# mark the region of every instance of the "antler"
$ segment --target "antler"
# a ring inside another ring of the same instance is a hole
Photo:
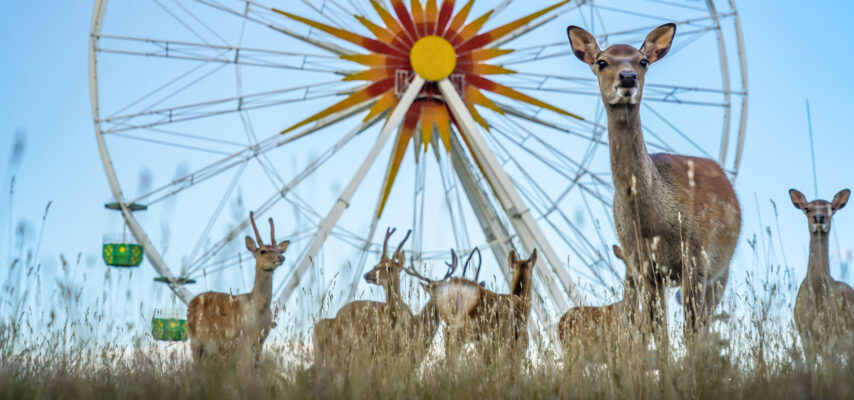
[[[452,263],[445,263],[449,267],[448,271],[445,275],[441,280],[445,280],[449,278],[453,273],[456,269],[457,265],[457,257],[453,249],[451,250],[452,258]],[[435,281],[425,277],[416,271],[415,271],[413,267],[404,267],[403,271],[412,276],[419,279],[424,281],[429,284]]]
[[[272,217],[270,217],[269,220],[270,227],[271,241],[271,245],[274,246],[277,244],[274,232],[274,225]]]
[[[479,248],[475,247],[471,252],[464,265],[462,275],[465,276],[468,267],[471,260],[475,253],[479,254],[478,255],[478,265],[475,276],[474,281],[477,281],[482,264],[482,256]]]
[[[399,245],[395,251],[395,255],[399,253],[412,232],[411,228],[407,233],[405,237],[401,243]]]
[[[382,260],[388,259],[387,250],[388,242],[390,238],[396,230],[396,228],[387,228],[387,233],[386,231],[385,239],[383,244],[383,248],[381,258]]]
[[[259,246],[263,245],[262,244],[262,240],[255,222],[254,215],[254,211],[250,211],[250,220]],[[272,227],[272,218],[271,220],[271,229]]]
[[[451,250],[452,257],[452,261],[450,264],[448,263],[445,264],[449,266],[448,271],[442,279],[443,280],[444,280],[450,277],[456,269],[457,267],[457,256],[454,250],[452,248]]]

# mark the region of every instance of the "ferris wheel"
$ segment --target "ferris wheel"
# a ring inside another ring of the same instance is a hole
[[[553,2],[421,0],[333,0],[313,1],[189,0],[96,1],[91,29],[90,84],[95,133],[115,208],[158,276],[186,303],[193,295],[185,284],[194,280],[205,289],[244,291],[250,289],[253,260],[239,244],[249,225],[248,210],[274,218],[292,244],[273,290],[279,305],[289,304],[308,290],[323,293],[336,289],[335,301],[346,301],[358,295],[362,273],[376,260],[385,226],[414,229],[409,251],[420,269],[447,260],[449,247],[464,252],[477,248],[495,257],[480,276],[495,276],[486,284],[500,286],[508,272],[504,261],[511,249],[526,254],[536,248],[543,255],[535,270],[535,313],[543,322],[574,304],[602,296],[619,283],[622,271],[609,254],[616,237],[610,208],[612,196],[606,122],[595,79],[571,58],[564,27],[579,24],[595,35],[603,48],[614,43],[639,44],[652,28],[668,21],[679,24],[672,52],[648,74],[642,111],[648,146],[654,151],[678,152],[716,159],[734,180],[741,162],[747,113],[746,64],[738,16],[732,0],[557,1]],[[152,185],[130,192],[141,169],[151,176]]]

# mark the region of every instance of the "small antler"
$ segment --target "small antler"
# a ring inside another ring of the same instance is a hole
[[[470,253],[464,265],[462,275],[465,276],[467,271],[467,269],[475,253],[477,253],[479,258],[478,257],[479,262],[478,267],[476,271],[475,280],[476,282],[478,275],[479,277],[480,268],[482,264],[482,257],[479,248],[475,247]]]
[[[276,240],[274,230],[274,225],[272,217],[270,217],[269,220],[270,228],[271,240],[271,244],[272,246],[276,246]]]
[[[256,225],[254,217],[254,211],[250,211],[250,220],[259,246],[263,245],[262,244],[261,235],[260,237],[259,231]]]
[[[395,251],[395,255],[399,253],[410,236],[412,232],[411,228],[407,233],[405,237],[401,243],[399,245]]]
[[[386,232],[385,239],[383,244],[383,248],[382,252],[381,259],[384,260],[388,259],[387,249],[389,240],[396,230],[396,228],[392,228],[388,227]]]
[[[457,267],[457,256],[454,250],[452,249],[451,248],[452,261],[451,263],[447,263],[445,264],[449,266],[448,271],[442,279],[443,280],[444,280],[450,277],[456,269]]]

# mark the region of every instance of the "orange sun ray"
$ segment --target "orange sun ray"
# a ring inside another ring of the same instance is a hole
[[[394,79],[389,78],[374,83],[352,94],[343,100],[312,116],[282,131],[283,134],[292,131],[297,128],[337,112],[342,111],[371,99],[394,88]]]
[[[346,76],[342,81],[378,81],[382,79],[389,78],[393,76],[394,72],[392,69],[386,68],[371,68],[371,69],[360,71]]]
[[[469,0],[460,10],[453,18],[449,27],[447,31],[453,35],[456,34],[463,25],[473,5],[473,0]]]
[[[374,23],[368,19],[362,16],[354,15],[355,18],[372,33],[374,34],[377,39],[385,43],[390,44],[394,42],[395,37],[393,33],[386,29]]]
[[[414,41],[421,35],[418,35],[412,17],[406,7],[402,0],[391,0],[391,2],[393,9],[397,15],[400,22],[406,31]]]
[[[477,88],[473,86],[466,86],[466,97],[470,98],[472,102],[488,108],[500,114],[504,114],[504,111],[499,108],[493,101],[488,98]]]
[[[420,0],[411,0],[410,4],[410,8],[414,24],[419,37],[425,34],[426,28],[425,30],[426,16],[423,8],[421,5]]]
[[[450,128],[450,119],[448,111],[447,106],[443,106],[439,108],[436,117],[436,125],[439,132],[444,145],[446,149],[449,153],[451,149],[450,136],[451,133]]]
[[[390,159],[386,177],[383,185],[381,201],[378,210],[377,218],[381,216],[405,153],[412,138],[418,121],[421,108],[420,101],[412,104],[406,115],[402,126],[395,142],[392,154]]]
[[[456,52],[461,53],[474,49],[482,47],[487,44],[504,36],[543,15],[563,5],[567,4],[570,0],[565,0],[551,6],[522,18],[487,32],[483,33],[472,38],[458,47]]]
[[[381,41],[364,37],[341,29],[336,28],[317,22],[283,11],[273,8],[274,11],[290,18],[308,25],[337,37],[372,51],[394,56],[408,56],[407,54],[400,51]]]
[[[425,19],[427,23],[426,28],[425,34],[430,35],[434,34],[436,30],[437,22],[437,7],[436,0],[428,0],[425,6]]]
[[[471,74],[466,74],[465,81],[481,89],[485,90],[520,101],[551,110],[555,112],[581,120],[584,120],[579,116],[568,112],[524,94],[506,86],[477,75]]]
[[[393,91],[388,91],[378,99],[376,103],[371,107],[367,115],[362,121],[365,122],[386,111],[392,108],[397,104],[398,100]]]
[[[382,5],[375,0],[369,0],[377,13],[394,36],[402,39],[407,45],[411,45],[415,42],[407,35],[401,35],[404,31],[402,26],[398,22]]]
[[[459,55],[458,57],[460,61],[457,63],[462,64],[468,62],[473,62],[484,61],[504,55],[512,53],[515,50],[509,49],[485,48],[487,49],[476,49],[463,55]]]
[[[486,22],[494,11],[495,10],[490,10],[480,17],[465,26],[457,35],[453,37],[450,41],[454,46],[456,46],[463,42],[467,40],[477,33]]]

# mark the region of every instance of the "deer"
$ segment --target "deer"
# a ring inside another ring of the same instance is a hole
[[[623,283],[624,289],[624,299],[604,306],[580,306],[569,309],[561,318],[557,327],[558,334],[562,347],[564,358],[568,360],[571,355],[579,355],[581,360],[590,361],[597,360],[603,350],[613,347],[617,333],[627,331],[631,308],[627,302],[625,293],[635,286],[629,274],[628,268],[626,264],[626,278]],[[612,250],[617,259],[625,263],[622,249],[617,245],[613,245]],[[643,339],[644,345],[649,344]]]
[[[386,297],[386,302],[367,301],[353,301],[342,307],[333,319],[321,319],[315,324],[313,337],[315,365],[311,368],[316,373],[320,369],[336,368],[349,366],[353,353],[357,351],[363,351],[373,356],[382,355],[399,355],[406,351],[418,363],[425,357],[440,321],[432,298],[417,315],[413,315],[408,305],[404,302],[400,292],[400,272],[406,271],[411,274],[415,271],[404,267],[405,259],[402,249],[411,232],[406,235],[390,258],[388,254],[388,242],[395,229],[387,230],[379,263],[364,275],[365,282],[383,287]],[[451,275],[456,268],[456,256],[449,265],[449,270],[444,279]]]
[[[710,159],[667,153],[648,154],[643,134],[639,110],[641,103],[645,76],[649,67],[663,58],[669,52],[676,30],[676,24],[668,23],[653,29],[646,37],[640,49],[627,44],[615,44],[601,51],[594,36],[578,26],[568,26],[567,35],[574,55],[589,66],[597,79],[608,122],[610,161],[614,188],[613,211],[617,234],[631,277],[638,282],[638,288],[626,292],[629,304],[642,304],[644,309],[643,328],[655,334],[657,352],[668,351],[665,288],[670,285],[681,285],[685,323],[683,334],[686,339],[692,338],[705,326],[722,298],[729,277],[729,268],[741,230],[741,210],[735,191],[725,172],[718,163]]]
[[[819,354],[825,354],[836,349],[840,344],[849,344],[854,330],[854,289],[846,283],[832,279],[829,270],[829,261],[828,242],[832,216],[846,205],[850,195],[850,189],[845,189],[837,193],[831,202],[819,199],[808,202],[803,194],[792,188],[789,192],[793,205],[804,212],[807,218],[810,236],[809,257],[806,276],[799,287],[794,308],[794,319],[808,365],[813,367]]]
[[[490,361],[494,355],[507,356],[523,354],[528,346],[527,324],[531,308],[532,270],[537,261],[537,250],[535,249],[527,260],[519,258],[515,251],[511,251],[508,257],[508,264],[514,274],[510,284],[510,294],[498,294],[485,288],[476,282],[463,278],[454,278],[429,286],[431,295],[436,304],[439,316],[444,321],[445,353],[446,360],[450,360],[460,353],[461,347],[468,343],[474,343],[477,348],[477,353]]]
[[[275,326],[271,309],[273,272],[285,261],[284,254],[291,241],[276,242],[273,219],[269,218],[271,243],[267,245],[263,243],[254,218],[254,212],[250,212],[250,219],[257,243],[250,236],[245,236],[245,245],[255,259],[255,277],[253,289],[249,293],[238,295],[210,291],[195,296],[188,305],[187,320],[188,332],[193,356],[197,364],[202,361],[216,355],[223,356],[236,355],[243,356],[249,354],[254,355],[255,367],[259,366],[264,343],[271,330]]]

